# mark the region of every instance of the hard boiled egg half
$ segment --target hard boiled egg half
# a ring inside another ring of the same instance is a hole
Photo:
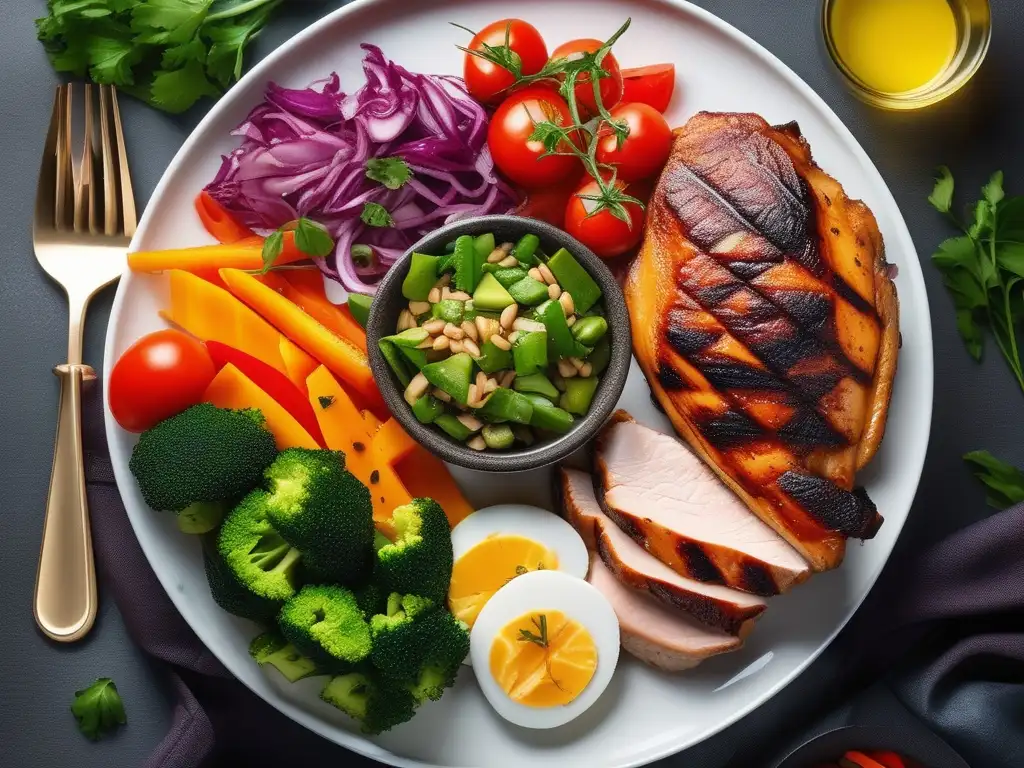
[[[545,729],[564,725],[582,714],[600,697],[610,681],[618,660],[620,639],[617,615],[603,595],[586,581],[553,569],[528,572],[499,589],[479,612],[472,630],[470,654],[479,685],[494,710],[509,722],[526,728]]]
[[[518,577],[537,570],[559,571],[581,580],[586,578],[589,565],[589,554],[583,541],[571,525],[553,513],[537,507],[518,504],[506,504],[484,508],[469,515],[454,528],[451,533],[454,562],[448,597],[449,608],[454,616],[472,627],[483,607],[497,591]]]

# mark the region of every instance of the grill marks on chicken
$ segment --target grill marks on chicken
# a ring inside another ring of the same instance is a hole
[[[626,283],[637,357],[657,398],[678,431],[752,509],[810,560],[816,570],[836,566],[842,559],[845,536],[872,536],[882,520],[865,494],[852,491],[856,470],[869,461],[882,437],[898,346],[897,303],[876,224],[867,207],[846,197],[840,185],[815,165],[795,124],[774,129],[757,115],[699,114],[679,131],[668,163],[650,203],[645,243]]]

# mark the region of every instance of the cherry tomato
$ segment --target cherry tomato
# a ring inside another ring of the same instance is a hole
[[[566,207],[570,197],[582,183],[584,178],[590,178],[580,166],[578,171],[559,183],[532,190],[521,190],[519,196],[520,202],[515,211],[515,215],[541,220],[559,228],[563,228]]]
[[[579,195],[596,195],[600,191],[596,181],[590,180],[583,184],[570,199],[566,207],[564,227],[567,232],[592,250],[595,254],[604,259],[611,259],[633,249],[641,239],[644,222],[644,213],[642,208],[634,203],[626,203],[624,206],[630,219],[629,224],[614,216],[607,208],[591,216],[587,214],[596,208],[597,202],[581,199]],[[615,185],[629,193],[630,191],[623,181],[617,180]]]
[[[600,67],[609,74],[600,78],[600,97],[603,105],[608,111],[620,101],[623,91],[622,75],[616,57],[609,51],[602,60]],[[593,88],[589,75],[579,75],[574,89],[576,100],[582,120],[598,114]],[[580,39],[567,42],[556,48],[552,55],[552,59],[563,58],[571,60],[580,58],[583,54],[595,52],[603,45],[602,41],[594,39]]]
[[[125,429],[132,432],[142,432],[202,401],[204,392],[217,371],[204,344],[181,332],[170,328],[146,335],[129,347],[115,364],[110,376],[108,398],[110,409],[117,422]]]
[[[603,164],[613,164],[617,166],[618,177],[628,182],[647,178],[658,174],[666,163],[671,149],[672,139],[671,129],[663,116],[649,105],[637,103],[619,104],[610,112],[615,121],[625,121],[629,128],[629,133],[621,147],[617,146],[617,139],[612,130],[606,126],[602,129],[597,149],[597,161]]]
[[[541,157],[546,150],[542,142],[530,139],[538,122],[549,121],[564,127],[573,124],[567,104],[554,89],[534,85],[513,93],[498,107],[491,119],[488,129],[488,145],[496,166],[513,182],[529,189],[546,186],[567,178],[579,168],[579,160],[572,156],[555,156]]]
[[[504,19],[487,25],[474,36],[468,47],[472,51],[485,51],[485,45],[498,49],[495,53],[499,56],[506,56],[510,53],[517,57],[523,75],[534,75],[543,68],[548,58],[547,47],[538,30],[527,22],[517,19]],[[497,103],[504,95],[504,91],[514,85],[514,77],[506,67],[467,52],[464,64],[464,79],[471,96],[482,103]]]
[[[622,101],[627,102],[637,102],[647,104],[660,112],[664,113],[670,102],[675,88],[675,69],[674,64],[657,64],[643,67],[623,69],[621,73],[623,80],[623,90]]]

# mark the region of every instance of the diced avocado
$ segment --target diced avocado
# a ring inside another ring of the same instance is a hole
[[[548,336],[550,358],[565,358],[577,356],[584,354],[581,346],[573,336],[567,322],[562,304],[558,301],[549,300],[537,308],[537,314],[545,326]]]
[[[523,394],[507,388],[499,387],[489,397],[483,406],[477,410],[481,417],[494,421],[511,421],[523,424],[530,424],[532,415],[534,409],[532,404]]]
[[[409,269],[402,283],[402,293],[405,298],[411,301],[425,301],[438,279],[438,257],[414,252],[411,256]]]
[[[525,376],[535,373],[544,371],[548,366],[547,332],[533,331],[535,332],[520,332],[513,346],[513,359],[517,376]]]
[[[495,345],[490,340],[480,346],[481,356],[476,359],[476,363],[480,370],[487,374],[491,374],[497,371],[512,368],[512,355],[511,351],[501,349]]]
[[[514,284],[526,277],[527,273],[522,269],[518,267],[511,267],[509,268],[500,268],[493,272],[495,278],[501,285],[507,289]]]
[[[347,305],[352,316],[361,327],[365,328],[367,324],[373,297],[365,294],[349,293],[347,300]]]
[[[521,305],[528,306],[534,306],[540,304],[548,299],[548,290],[546,284],[527,276],[508,287],[508,291],[515,301]]]
[[[429,337],[429,332],[420,327],[405,329],[400,333],[385,337],[381,340],[389,341],[398,347],[407,348],[415,348]]]
[[[581,416],[587,414],[599,382],[597,376],[584,377],[575,377],[564,380],[566,389],[560,399],[559,404],[562,409]]]
[[[463,235],[456,240],[455,255],[454,261],[455,265],[455,283],[458,290],[472,294],[475,289],[480,277],[480,264],[476,256],[474,238],[468,235]]]
[[[574,423],[573,416],[567,411],[554,405],[540,394],[524,394],[523,396],[529,400],[533,406],[533,410],[530,425],[536,428],[561,434],[569,431]]]
[[[577,313],[585,313],[599,300],[602,294],[600,287],[568,250],[562,248],[549,258],[547,265],[558,281],[562,289],[571,294]]]
[[[453,355],[447,359],[425,365],[421,371],[430,383],[448,394],[462,405],[467,403],[473,368],[473,359],[465,352]]]
[[[488,448],[496,450],[502,450],[510,448],[513,444],[515,439],[512,429],[508,424],[486,424],[482,430],[482,436]]]
[[[457,417],[450,413],[445,412],[437,416],[433,423],[457,441],[462,442],[469,438],[473,434],[471,430],[462,423]]]
[[[590,353],[586,358],[593,368],[593,375],[597,376],[603,373],[606,369],[610,361],[611,348],[608,336],[606,336],[599,340]]]
[[[444,406],[442,402],[430,394],[422,395],[413,405],[412,408],[413,413],[419,422],[427,424],[434,422],[444,411]]]
[[[392,342],[385,338],[378,341],[378,346],[382,354],[396,376],[400,384],[403,388],[407,387],[411,380],[411,376],[408,369],[408,365],[399,350]]]
[[[497,280],[493,274],[488,273],[483,276],[473,294],[474,307],[480,310],[486,310],[499,311],[515,303],[515,299],[508,292]]]
[[[517,391],[525,393],[534,393],[542,395],[547,398],[555,400],[559,397],[560,393],[550,380],[542,373],[536,373],[525,376],[517,376],[513,383],[513,388]]]
[[[464,302],[452,299],[443,299],[432,306],[431,313],[433,317],[458,325],[464,320]]]
[[[531,267],[540,263],[536,253],[540,243],[539,237],[534,234],[525,234],[516,244],[512,253],[520,263],[527,267]]]

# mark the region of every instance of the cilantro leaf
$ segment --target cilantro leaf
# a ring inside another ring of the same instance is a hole
[[[147,42],[183,43],[191,39],[205,20],[213,0],[149,0],[137,4],[132,11],[131,28]]]
[[[937,170],[937,176],[934,188],[932,193],[928,198],[929,203],[937,210],[941,213],[949,213],[951,209],[954,192],[954,180],[951,172],[947,166],[940,166]]]
[[[370,158],[366,164],[366,177],[382,184],[389,189],[396,190],[404,186],[413,175],[411,170],[404,159],[397,157],[388,157],[384,158]]]
[[[243,67],[243,56],[245,48],[259,33],[267,21],[274,6],[269,4],[231,22],[213,23],[204,28],[205,35],[212,41],[207,60],[207,65],[210,76],[226,88],[234,80],[240,79]]]
[[[70,708],[78,723],[79,730],[89,739],[96,740],[119,725],[123,725],[127,722],[123,703],[114,683],[110,678],[99,678],[87,688],[75,692],[75,698]]]
[[[90,68],[90,75],[95,82],[102,84],[112,84],[118,86],[130,85],[134,83],[132,68],[140,61],[140,51],[130,40],[121,38],[98,38],[93,40],[89,48]]]
[[[295,231],[295,245],[300,251],[313,257],[324,258],[334,250],[335,244],[329,233],[321,226],[307,218],[299,218]]]
[[[982,193],[985,200],[992,206],[997,206],[1004,199],[1003,180],[1004,176],[1002,171],[996,171],[990,178],[989,182],[982,187]]]
[[[991,492],[986,496],[989,505],[999,509],[1006,508],[1024,500],[1024,474],[1021,470],[998,459],[987,451],[974,451],[964,455],[963,459],[977,468],[975,475]]]
[[[170,71],[162,70],[157,73],[152,82],[151,99],[153,104],[163,110],[172,114],[184,112],[203,96],[216,96],[220,93],[207,79],[202,64],[193,60],[180,69]]]
[[[372,202],[365,203],[360,217],[363,222],[370,226],[377,227],[389,227],[394,226],[394,221],[391,215],[382,205]]]
[[[263,264],[261,274],[266,273],[272,267],[283,250],[283,231],[279,229],[268,236],[264,241],[261,253]]]

